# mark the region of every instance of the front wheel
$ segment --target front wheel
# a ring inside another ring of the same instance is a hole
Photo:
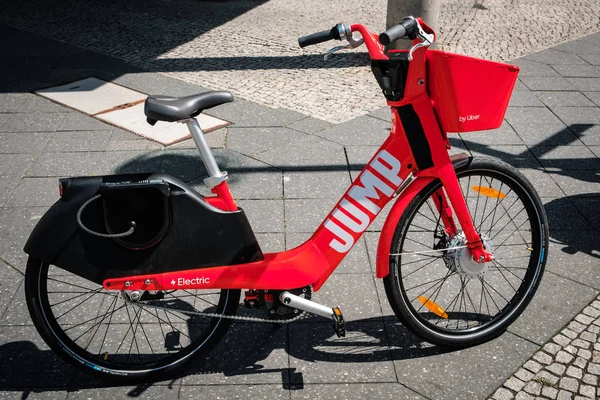
[[[193,357],[206,355],[220,340],[232,322],[220,315],[234,315],[237,309],[241,290],[186,290],[137,293],[142,296],[138,299],[128,292],[108,291],[101,286],[56,267],[30,257],[27,266],[25,280],[26,299],[31,317],[37,329],[47,344],[65,360],[87,372],[93,373],[105,378],[117,378],[131,380],[163,379],[180,368]],[[213,313],[215,317],[206,317],[193,313],[197,311]]]
[[[396,315],[415,334],[428,342],[449,347],[465,347],[482,343],[498,336],[523,312],[537,289],[546,263],[548,243],[548,231],[547,220],[542,203],[530,182],[514,168],[498,160],[486,158],[474,158],[465,166],[456,170],[457,177],[476,229],[482,239],[485,248],[493,253],[495,258],[492,262],[481,264],[473,262],[457,219],[453,216],[458,231],[450,232],[438,210],[446,197],[441,181],[436,180],[423,189],[411,202],[401,217],[394,234],[389,256],[390,272],[384,281],[387,296]]]

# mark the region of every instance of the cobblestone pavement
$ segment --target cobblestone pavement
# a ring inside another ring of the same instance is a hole
[[[523,68],[503,125],[499,130],[452,136],[453,151],[499,158],[516,167],[533,182],[547,210],[550,228],[549,260],[540,287],[528,308],[502,336],[483,345],[451,352],[420,341],[400,324],[389,306],[381,280],[374,279],[375,251],[385,212],[376,220],[314,299],[324,304],[340,304],[348,321],[348,337],[338,340],[329,323],[311,319],[275,329],[267,325],[235,324],[209,358],[194,360],[177,380],[134,386],[112,386],[94,381],[57,358],[44,344],[32,324],[24,301],[23,278],[27,256],[21,250],[34,225],[58,197],[57,178],[74,175],[97,175],[145,170],[167,172],[199,188],[205,174],[191,140],[166,148],[33,95],[30,91],[93,75],[145,93],[191,94],[206,89],[162,74],[151,73],[114,58],[0,25],[0,71],[4,79],[0,81],[0,371],[0,396],[8,398],[40,398],[59,399],[131,397],[182,398],[245,398],[460,399],[487,399],[564,327],[600,295],[600,220],[597,213],[600,194],[600,34],[595,34],[514,61]],[[308,237],[389,133],[389,112],[383,108],[337,125],[295,111],[274,109],[240,99],[210,110],[210,114],[234,123],[231,127],[206,134],[221,167],[229,172],[232,191],[249,217],[263,251],[289,250]],[[592,341],[572,324],[577,339]],[[516,372],[518,379],[527,379],[527,373]],[[584,376],[575,383],[588,385]]]
[[[600,398],[600,388],[599,384],[600,370],[600,296],[578,315],[562,330],[549,341],[537,352],[496,391],[491,398],[499,400],[510,400],[514,398],[521,400],[525,400],[537,398],[561,399],[593,399]]]
[[[334,123],[345,121],[377,109],[386,104],[369,69],[367,54],[358,51],[336,55],[326,63],[320,55],[333,44],[325,44],[301,50],[296,41],[299,36],[326,29],[338,22],[362,23],[376,32],[383,31],[387,2],[383,0],[341,2],[303,1],[302,6],[286,0],[205,1],[181,0],[175,2],[167,0],[114,2],[92,0],[83,2],[74,0],[56,1],[23,0],[8,2],[0,10],[0,20],[8,24],[120,58],[137,66],[209,88],[231,90],[240,97],[268,106],[293,110]],[[441,7],[439,48],[446,50],[497,60],[509,60],[569,40],[600,30],[600,3],[596,0],[444,0]]]

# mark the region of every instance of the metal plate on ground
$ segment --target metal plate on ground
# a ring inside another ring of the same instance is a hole
[[[153,126],[148,124],[143,110],[144,102],[148,95],[123,86],[92,77],[67,84],[36,91],[35,94],[84,113],[105,122],[167,146],[190,138],[191,136],[185,124],[160,122]],[[231,123],[203,113],[197,118],[204,133],[227,126]]]

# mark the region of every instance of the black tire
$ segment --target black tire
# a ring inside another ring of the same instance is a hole
[[[79,369],[107,379],[133,381],[148,381],[171,376],[192,358],[203,357],[218,343],[232,323],[232,319],[196,316],[184,312],[194,310],[218,313],[222,315],[235,315],[240,297],[240,290],[194,291],[180,291],[166,292],[163,299],[144,300],[144,303],[169,307],[168,311],[124,302],[122,292],[106,291],[100,286],[70,273],[31,257],[28,261],[25,277],[25,291],[28,308],[32,319],[38,331],[48,346],[64,359]]]
[[[548,253],[548,225],[543,205],[530,182],[512,166],[498,160],[483,157],[470,159],[467,165],[458,168],[456,172],[477,230],[484,235],[486,246],[491,246],[497,259],[483,267],[462,260],[459,255],[466,250],[457,248],[465,241],[461,234],[450,237],[440,224],[440,217],[432,197],[440,198],[441,182],[436,180],[423,189],[411,202],[403,214],[396,228],[390,251],[390,273],[384,279],[386,294],[395,313],[408,329],[425,341],[445,347],[468,347],[488,341],[500,335],[525,309],[536,291],[543,273]],[[495,218],[511,228],[503,233],[503,225],[494,226]],[[435,218],[425,218],[430,212]],[[419,278],[427,282],[420,285]],[[526,231],[521,229],[530,226]]]

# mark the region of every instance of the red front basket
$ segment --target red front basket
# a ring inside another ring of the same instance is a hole
[[[434,103],[434,107],[443,130],[447,132],[466,132],[499,128],[502,123],[517,77],[519,70],[517,66],[485,60],[434,50],[426,51],[428,92]]]

